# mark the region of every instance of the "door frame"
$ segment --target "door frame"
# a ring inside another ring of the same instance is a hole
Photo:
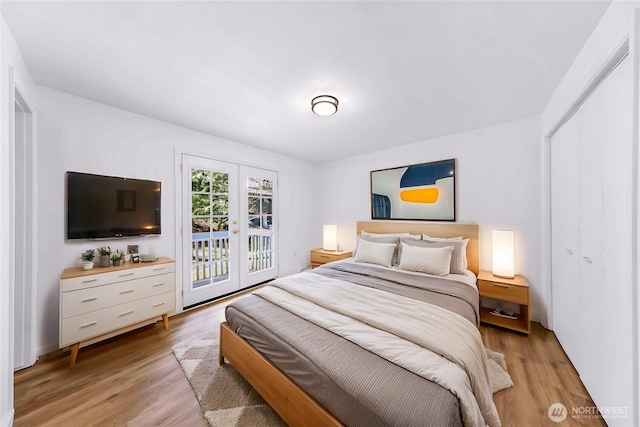
[[[184,197],[189,196],[184,194],[182,188],[182,156],[186,155],[198,157],[215,161],[237,164],[237,165],[266,170],[274,172],[278,175],[278,170],[262,165],[242,162],[237,159],[222,156],[218,156],[208,153],[191,149],[176,146],[174,149],[174,216],[175,223],[176,273],[176,314],[189,310],[191,309],[184,310],[183,289],[184,267],[182,261],[184,257],[182,241],[182,224],[183,220],[182,215]],[[276,268],[279,273],[279,261],[280,257],[276,255]],[[275,251],[279,252],[279,240],[276,236],[276,242]]]
[[[10,228],[9,237],[9,252],[10,314],[10,343],[16,347],[16,338],[20,340],[23,356],[21,361],[14,360],[14,353],[11,354],[11,365],[14,370],[22,369],[33,365],[37,358],[37,261],[38,221],[37,184],[37,111],[28,90],[14,67],[10,65],[9,70],[10,105],[9,112],[9,198],[11,207],[9,217]],[[23,124],[25,133],[24,144],[24,164],[28,166],[22,170],[16,170],[16,157],[17,139],[16,124],[17,116],[15,111],[16,105],[23,111],[25,120]],[[18,237],[23,238],[22,245],[23,260],[19,260],[15,253],[16,241],[16,215],[23,215],[30,224],[30,232],[27,232],[26,221],[22,235],[18,232]],[[24,206],[31,211],[30,215],[26,212],[16,212],[16,180],[18,172],[25,181],[25,195]],[[20,290],[15,284],[15,270],[18,265],[23,265],[25,284],[31,283]],[[20,316],[21,328],[22,333],[16,336],[15,316]],[[17,304],[18,297],[22,303]],[[20,311],[16,311],[19,305]]]

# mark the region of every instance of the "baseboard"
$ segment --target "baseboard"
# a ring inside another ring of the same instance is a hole
[[[60,350],[58,345],[49,345],[51,346],[42,347],[38,349],[37,354],[38,355],[37,360],[41,357],[50,355],[52,353],[56,352]]]
[[[11,410],[6,413],[2,419],[2,423],[0,425],[2,427],[13,427],[14,415],[15,410],[12,408]]]

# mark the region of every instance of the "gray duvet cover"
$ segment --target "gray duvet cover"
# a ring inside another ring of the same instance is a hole
[[[459,401],[449,390],[410,372],[339,336],[301,318],[255,295],[250,295],[228,305],[226,309],[226,318],[230,327],[267,358],[344,424],[350,426],[462,426]],[[440,279],[426,281],[422,278],[354,263],[332,263],[303,274],[320,274],[384,290],[441,306],[456,312],[475,323],[477,318],[478,304],[477,292],[468,285]]]

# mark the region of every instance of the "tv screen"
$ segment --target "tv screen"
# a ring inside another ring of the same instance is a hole
[[[67,172],[67,239],[93,239],[148,235],[156,235],[161,233],[161,182],[154,181],[105,176],[74,172]]]

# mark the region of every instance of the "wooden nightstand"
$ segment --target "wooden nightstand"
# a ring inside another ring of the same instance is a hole
[[[311,250],[311,267],[315,268],[326,263],[343,259],[348,258],[352,256],[352,252],[342,251],[327,251],[320,248]]]
[[[529,285],[522,276],[516,275],[514,279],[507,279],[494,276],[491,272],[485,271],[480,271],[477,282],[480,296],[502,301],[516,303],[520,305],[520,312],[517,319],[510,319],[490,314],[491,308],[480,307],[480,321],[489,324],[506,328],[527,334],[530,332],[530,317],[529,308],[530,294]]]

